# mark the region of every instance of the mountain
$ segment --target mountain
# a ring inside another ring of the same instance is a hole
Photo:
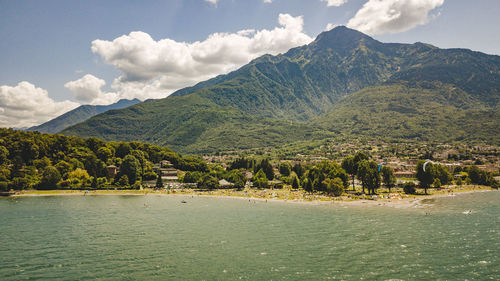
[[[94,116],[112,109],[120,109],[137,104],[141,101],[137,99],[130,100],[122,99],[115,103],[110,105],[83,105],[51,120],[40,125],[31,127],[26,129],[28,131],[38,131],[42,133],[57,133],[63,130],[68,127],[84,121]]]
[[[64,135],[95,136],[110,140],[135,140],[170,146],[181,152],[196,153],[283,145],[298,141],[319,140],[336,136],[359,136],[396,139],[499,142],[496,126],[499,122],[498,107],[500,88],[500,57],[462,49],[442,49],[423,43],[407,44],[383,43],[359,32],[343,26],[321,34],[311,44],[299,47],[277,56],[264,55],[235,71],[180,90],[165,99],[149,101],[124,109],[101,114],[63,131]]]

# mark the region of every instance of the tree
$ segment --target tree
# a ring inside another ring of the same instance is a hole
[[[238,170],[231,170],[224,178],[230,182],[233,183],[235,188],[243,188],[245,185],[246,179],[244,175]]]
[[[113,152],[108,147],[104,146],[98,149],[96,153],[97,157],[104,162],[105,162],[109,161],[107,160],[113,157]]]
[[[52,166],[52,163],[50,159],[46,157],[42,157],[44,158],[34,160],[33,163],[33,164],[37,169],[41,171],[45,169],[46,167],[51,166]]]
[[[299,163],[298,163],[294,165],[293,170],[297,175],[299,178],[303,178],[302,177],[305,173],[306,172],[304,167]]]
[[[198,183],[198,188],[205,188],[211,190],[219,188],[219,183],[216,177],[213,176],[208,174],[205,174],[200,180]]]
[[[441,188],[441,182],[439,178],[435,178],[433,182],[433,187],[436,188]]]
[[[348,157],[344,158],[341,164],[342,168],[349,174],[351,175],[352,179],[352,185],[354,191],[355,189],[355,187],[354,182],[357,168],[355,163],[354,160],[354,156],[346,156]]]
[[[97,179],[97,177],[93,177],[92,180],[91,188],[93,189],[97,189],[99,186]]]
[[[186,172],[183,178],[183,182],[186,183],[196,183],[200,180],[201,176],[201,173],[199,172],[188,172],[190,171]]]
[[[250,168],[252,162],[244,157],[242,157],[235,160],[235,161],[230,164],[229,170],[247,169]]]
[[[417,171],[416,176],[419,181],[419,183],[420,187],[424,188],[425,192],[425,194],[427,194],[427,190],[431,185],[434,181],[434,173],[435,175],[434,168],[434,164],[430,163],[427,163],[425,172],[423,168],[426,161],[424,160],[419,160],[416,167]]]
[[[313,190],[312,182],[307,178],[305,178],[302,183],[302,186],[305,191],[311,193]]]
[[[380,186],[380,175],[378,171],[378,166],[376,162],[367,160],[363,160],[359,163],[358,170],[358,178],[360,178],[362,182],[363,188],[363,193],[365,187],[367,188],[369,193],[374,194],[376,189]]]
[[[141,178],[141,166],[139,162],[135,157],[131,155],[126,155],[120,167],[120,174],[125,175],[127,175],[129,182],[133,183]]]
[[[62,177],[67,178],[68,173],[72,170],[72,165],[67,162],[63,160],[60,160],[55,166],[59,171],[62,176]]]
[[[293,174],[292,183],[292,187],[295,191],[296,190],[300,188],[299,180],[296,174]]]
[[[263,170],[264,169],[260,169],[254,176],[252,179],[253,183],[259,188],[267,188],[268,186],[268,180]]]
[[[124,158],[125,156],[129,154],[132,149],[129,143],[125,142],[120,142],[117,148],[116,149],[115,155],[120,158]]]
[[[155,187],[158,188],[162,188],[164,187],[162,179],[161,174],[158,174],[156,183]]]
[[[279,166],[279,171],[282,176],[289,176],[291,172],[291,165],[287,162],[281,162]]]
[[[268,159],[265,159],[261,161],[261,163],[254,168],[254,172],[256,172],[262,169],[265,174],[267,179],[269,180],[273,180],[274,178],[274,170]]]
[[[59,172],[56,167],[51,166],[47,166],[44,170],[41,182],[40,183],[41,188],[46,189],[55,188],[57,187],[57,183],[61,180],[61,176]]]
[[[326,191],[328,194],[332,194],[337,197],[343,194],[344,188],[343,182],[340,178],[336,178],[332,179],[328,178],[322,183],[326,186]]]
[[[391,192],[391,188],[395,186],[396,182],[396,180],[395,176],[391,167],[383,166],[381,170],[383,182],[385,186],[389,189],[389,193]]]
[[[125,174],[124,174],[119,178],[118,183],[118,185],[122,187],[129,187],[129,180],[127,175]]]
[[[78,187],[82,185],[86,185],[90,179],[90,177],[87,171],[83,169],[79,168],[76,168],[75,170],[68,173],[68,179],[73,186],[74,187]]]
[[[7,148],[3,146],[0,146],[0,165],[6,164],[8,160],[9,152]]]
[[[407,182],[405,183],[404,183],[403,187],[403,191],[407,194],[415,194],[416,190],[415,185],[413,182]]]

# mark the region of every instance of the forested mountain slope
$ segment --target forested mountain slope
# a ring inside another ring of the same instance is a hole
[[[335,135],[358,135],[374,137],[453,141],[451,140],[498,142],[498,134],[495,129],[498,120],[498,103],[500,95],[500,57],[459,49],[440,49],[423,43],[407,44],[382,43],[357,31],[342,26],[321,34],[311,44],[293,49],[284,54],[275,56],[265,55],[235,71],[178,91],[166,99],[149,101],[121,110],[115,110],[97,116],[64,131],[67,135],[95,136],[110,140],[137,140],[170,146],[182,152],[211,152],[221,150],[276,146],[290,142],[325,138]],[[398,119],[401,123],[394,124],[391,120]]]

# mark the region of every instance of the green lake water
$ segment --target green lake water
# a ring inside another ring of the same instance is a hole
[[[86,280],[90,279],[111,280],[500,280],[500,192],[493,191],[427,200],[424,208],[399,209],[379,206],[345,207],[334,205],[314,205],[229,199],[153,196],[71,196],[26,198],[0,198],[0,280],[50,279],[63,280]]]

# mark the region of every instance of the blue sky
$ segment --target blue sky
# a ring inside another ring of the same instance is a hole
[[[53,0],[0,0],[0,87],[0,126],[28,126],[46,121],[80,104],[110,103],[120,98],[156,98],[168,95],[174,90],[237,68],[263,53],[280,53],[291,47],[308,43],[329,25],[346,25],[363,31],[384,42],[426,42],[443,48],[460,47],[500,55],[500,0],[398,0],[359,0],[273,0],[271,4],[260,0],[171,0],[167,1],[89,0],[85,1]],[[32,99],[35,105],[47,104],[46,109],[39,112],[32,108],[17,108],[20,99]],[[397,20],[384,22],[384,9],[390,9],[401,17]],[[211,48],[221,47],[221,52],[211,52]],[[251,28],[254,33],[237,33]],[[193,61],[182,56],[200,57]],[[175,58],[162,60],[167,54]],[[112,41],[122,36],[123,40],[119,42]],[[133,45],[136,51],[127,51]],[[250,49],[242,53],[237,53],[243,49]],[[153,59],[149,54],[157,54]],[[197,41],[204,44],[192,44]],[[206,40],[211,35],[213,40]],[[423,13],[415,12],[424,9]]]

